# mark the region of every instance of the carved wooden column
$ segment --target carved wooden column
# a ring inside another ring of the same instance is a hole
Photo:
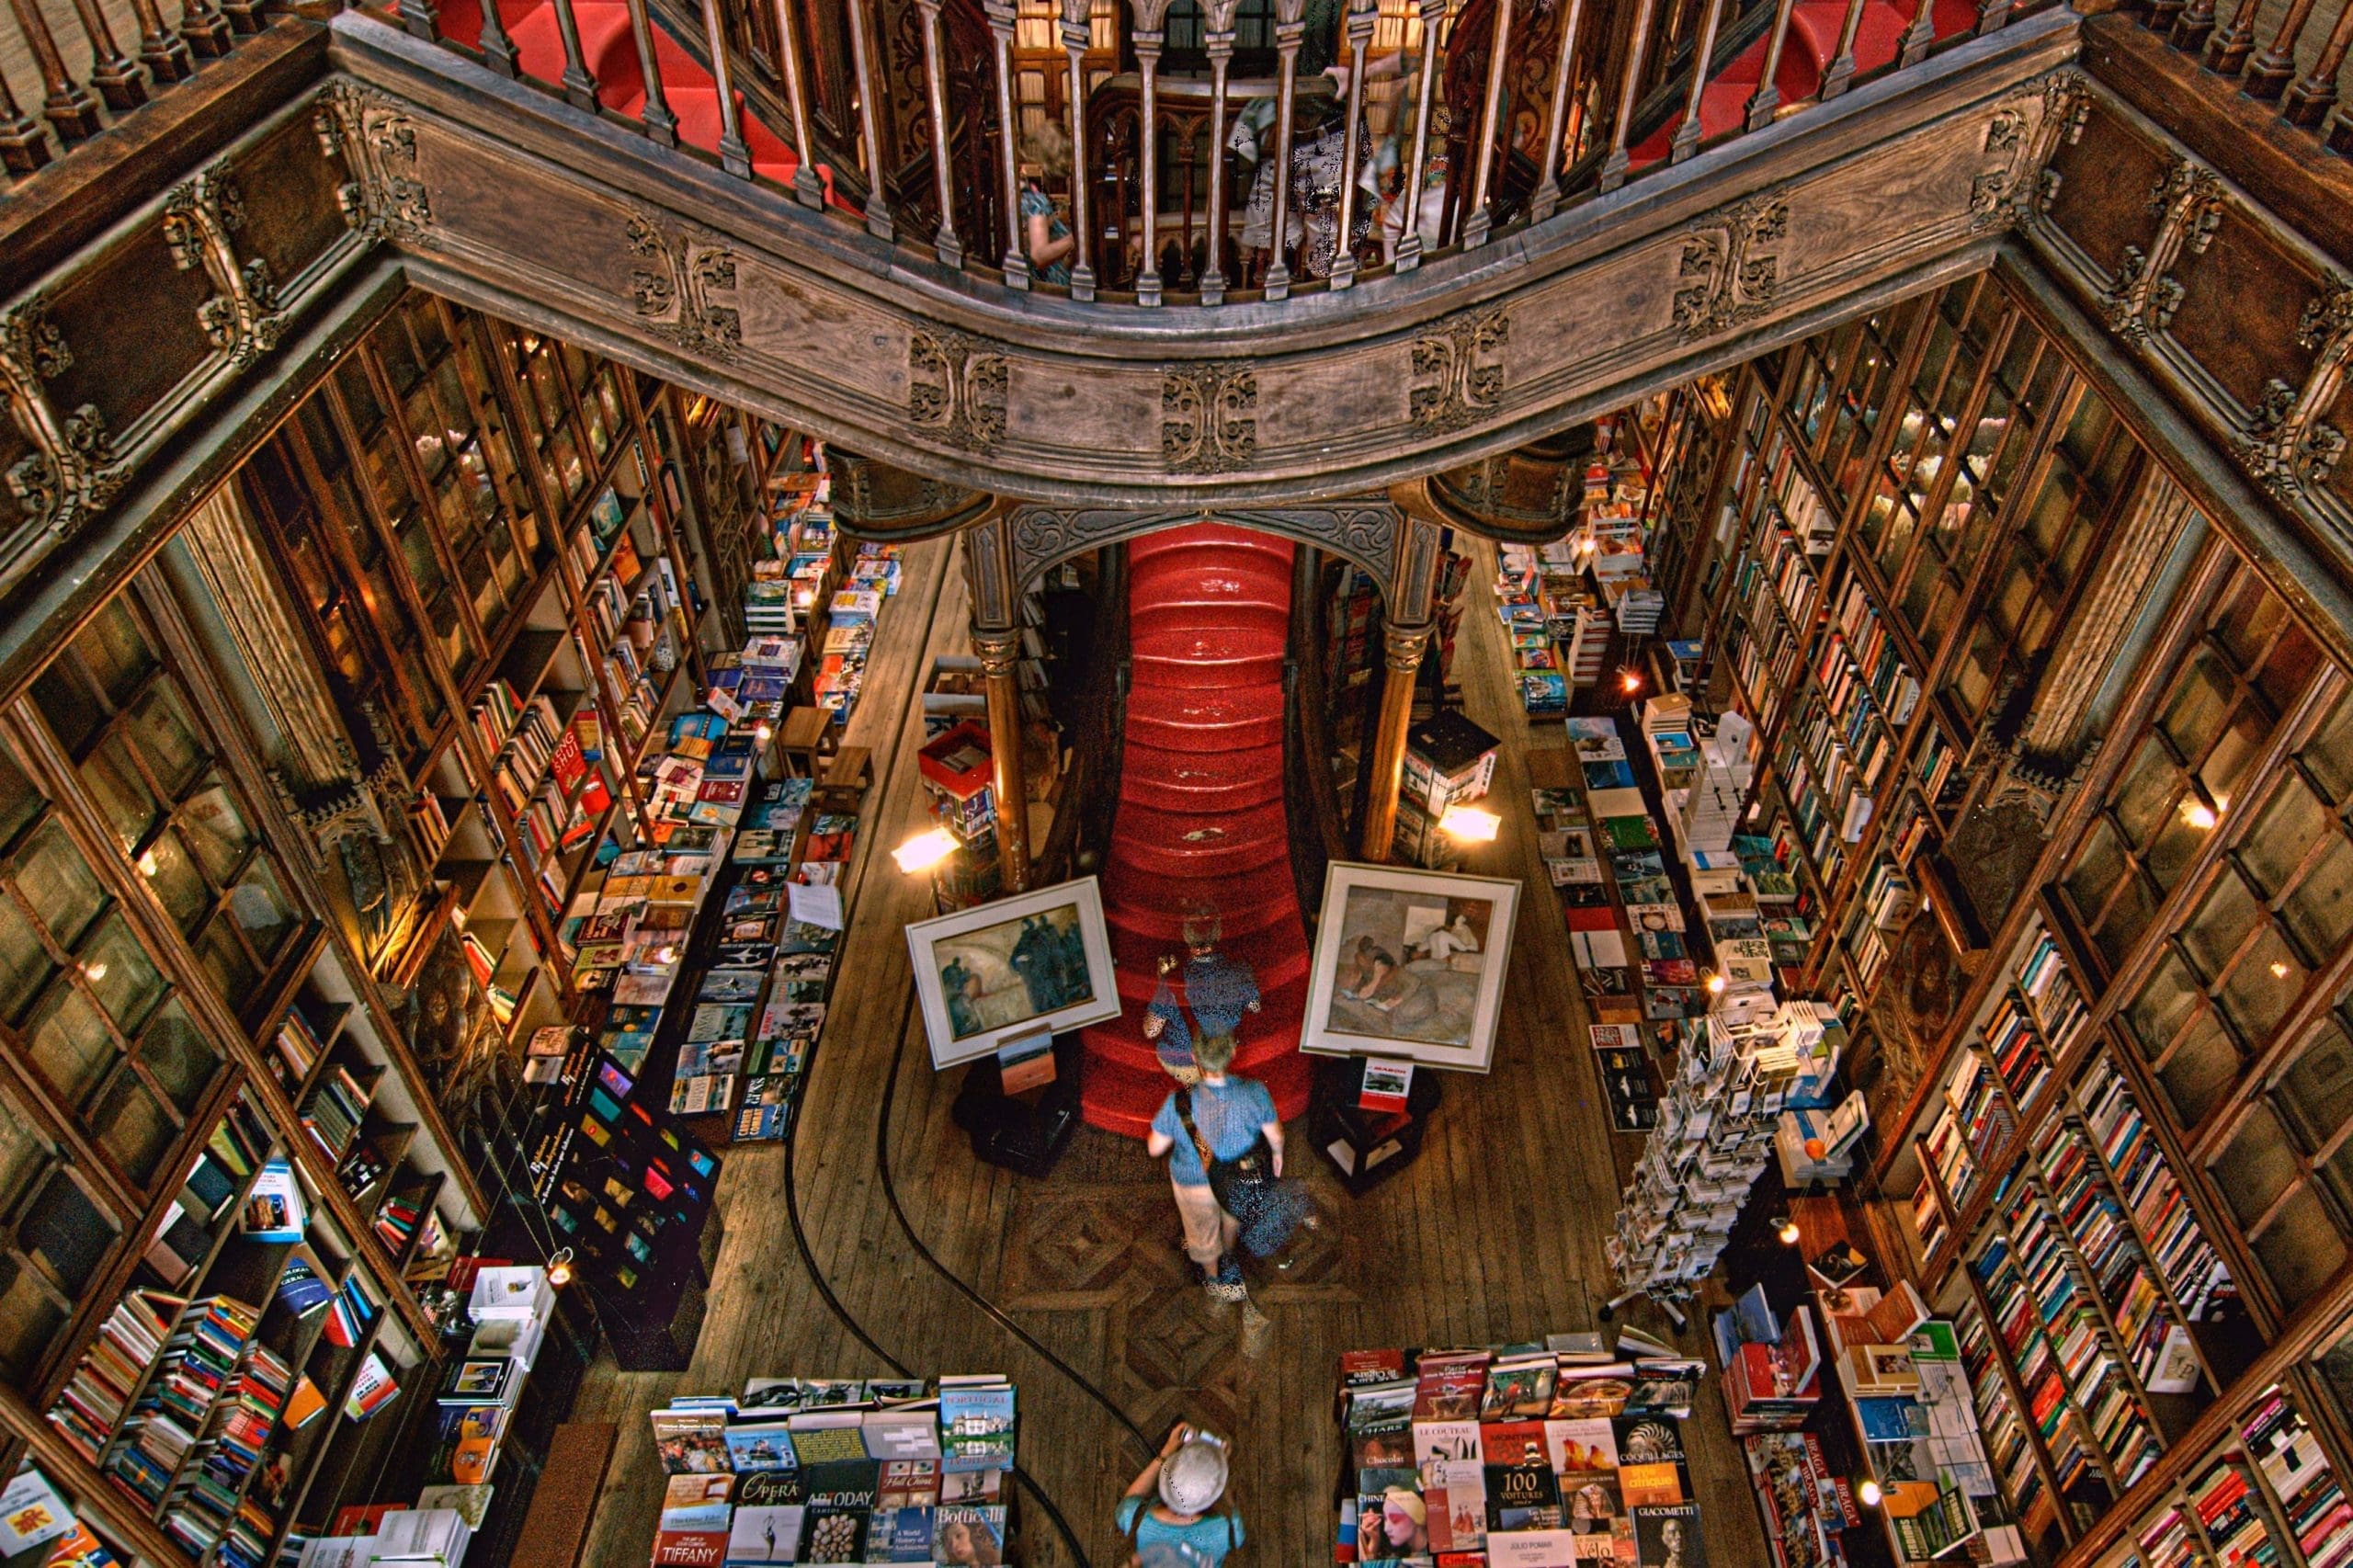
[[[1745,128],[1751,132],[1761,130],[1770,123],[1779,101],[1777,81],[1795,0],[1779,0],[1765,61],[1757,87],[1747,101],[1745,108]]]
[[[646,96],[639,115],[647,136],[660,145],[670,147],[677,146],[676,117],[668,106],[663,85],[654,28],[645,0],[630,0],[628,7],[631,32]],[[490,19],[498,14],[495,3],[484,6],[483,46],[487,55],[493,28]],[[498,34],[507,50],[509,68],[506,74],[512,75],[513,47],[500,28]]]
[[[972,631],[972,648],[982,665],[991,739],[993,786],[996,796],[998,837],[1004,888],[1007,893],[1019,893],[1029,889],[1030,869],[1017,667],[1021,648],[1020,627],[983,628],[976,625]]]
[[[558,29],[565,58],[560,82],[567,101],[575,107],[592,111],[597,108],[597,83],[585,66],[582,41],[573,0],[553,0]],[[401,0],[403,17],[408,18],[410,32],[429,40],[438,31],[435,9],[428,0]],[[714,0],[705,0],[706,25],[715,60],[720,53]]]
[[[1710,75],[1709,62],[1712,56],[1723,8],[1722,0],[1709,0],[1699,42],[1693,57],[1697,66],[1691,72],[1691,83],[1683,120],[1671,139],[1670,163],[1683,162],[1697,153],[1703,134],[1700,111],[1703,94]],[[1932,6],[1925,3],[1918,9],[1924,18],[1932,15]]]
[[[861,142],[869,176],[866,212],[868,232],[887,242],[894,237],[895,230],[888,196],[888,176],[881,142],[882,105],[872,63],[874,44],[865,0],[849,0],[847,17],[855,84],[858,96]]]
[[[1234,25],[1239,0],[1205,0],[1206,17],[1205,46],[1211,64],[1212,98],[1209,153],[1210,171],[1208,257],[1199,283],[1200,303],[1211,306],[1222,303],[1227,281],[1222,267],[1222,251],[1229,222],[1225,141],[1227,132],[1226,93],[1235,39]]]
[[[1138,140],[1140,163],[1141,264],[1136,279],[1137,304],[1155,307],[1163,303],[1162,280],[1158,268],[1157,218],[1159,197],[1156,131],[1158,68],[1165,40],[1165,20],[1171,0],[1131,0],[1135,18],[1131,35],[1141,78]]]
[[[1416,483],[1391,487],[1391,501],[1400,513],[1390,578],[1384,599],[1384,676],[1369,778],[1370,787],[1359,837],[1360,853],[1366,860],[1385,861],[1392,843],[1415,680],[1433,634],[1436,592],[1442,563],[1442,528],[1430,510],[1425,483]]]
[[[1599,171],[1598,187],[1605,193],[1623,186],[1631,166],[1629,144],[1636,97],[1654,11],[1654,0],[1640,0],[1627,44],[1626,65],[1617,106],[1610,149]],[[1859,7],[1861,0],[1853,0]]]
[[[1022,646],[1016,566],[1008,521],[1013,503],[1001,500],[962,533],[972,645],[982,666],[991,739],[992,781],[997,810],[997,829],[1004,891],[1010,893],[1023,892],[1029,886],[1030,862],[1017,666]]]
[[[992,38],[995,94],[1000,131],[1000,174],[1004,187],[1006,235],[1001,267],[1006,287],[1028,290],[1032,278],[1024,242],[1025,221],[1021,215],[1017,145],[1017,119],[1014,105],[1012,51],[1018,17],[1016,0],[985,0],[984,8]],[[1151,66],[1146,64],[1146,96],[1149,103]]]
[[[1359,853],[1367,861],[1386,861],[1392,848],[1402,783],[1403,767],[1415,681],[1435,629],[1429,621],[1415,624],[1387,623],[1383,629],[1384,673],[1370,778],[1370,784],[1360,835]]]
[[[752,169],[748,145],[742,131],[741,110],[733,83],[733,63],[729,41],[719,13],[720,0],[705,0],[706,32],[711,68],[721,112],[721,132],[717,149],[723,171],[741,178],[751,178]]]

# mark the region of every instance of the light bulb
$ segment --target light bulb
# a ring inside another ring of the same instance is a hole
[[[156,874],[158,868],[157,858],[152,847],[141,853],[136,862],[137,868],[142,874],[151,877]]]
[[[1801,1229],[1792,1218],[1783,1217],[1777,1221],[1775,1227],[1776,1234],[1783,1244],[1795,1246],[1801,1239]]]
[[[2183,801],[2179,812],[2187,824],[2202,832],[2213,829],[2219,822],[2218,810],[2199,798],[2191,797]]]
[[[574,1277],[572,1248],[566,1247],[558,1250],[550,1259],[546,1270],[547,1280],[551,1287],[560,1289],[569,1283]]]
[[[1883,1496],[1882,1489],[1875,1480],[1865,1479],[1857,1489],[1858,1499],[1865,1507],[1875,1507],[1879,1506]]]
[[[956,838],[944,828],[935,828],[909,839],[892,851],[892,857],[902,872],[912,874],[928,870],[955,852],[958,846]]]
[[[2285,961],[2274,960],[2268,966],[2274,978],[2286,979],[2290,972],[2290,967]],[[99,977],[97,975],[92,975],[93,980]],[[103,971],[103,964],[99,968]]]
[[[1621,671],[1620,677],[1621,691],[1630,696],[1639,693],[1643,685],[1643,676],[1637,672],[1630,668]]]
[[[1711,973],[1705,983],[1705,988],[1711,994],[1722,994],[1725,990],[1728,983],[1722,974]]]
[[[82,965],[82,971],[87,980],[94,983],[104,980],[108,971],[108,964],[103,960],[97,960]]]
[[[1465,842],[1492,842],[1497,837],[1501,819],[1495,813],[1477,807],[1458,806],[1449,808],[1440,819],[1440,829],[1451,836]]]

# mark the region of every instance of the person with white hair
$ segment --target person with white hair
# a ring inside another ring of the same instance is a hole
[[[1146,1563],[1170,1561],[1201,1568],[1219,1568],[1227,1555],[1245,1541],[1240,1516],[1222,1504],[1230,1471],[1229,1454],[1224,1441],[1191,1425],[1180,1422],[1172,1428],[1161,1450],[1137,1476],[1115,1508],[1114,1522],[1128,1539],[1136,1562]]]

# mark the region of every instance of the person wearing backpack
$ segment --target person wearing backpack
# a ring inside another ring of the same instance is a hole
[[[1243,1301],[1247,1293],[1235,1245],[1250,1215],[1237,1215],[1227,1199],[1247,1189],[1253,1196],[1281,1176],[1284,1132],[1270,1093],[1255,1080],[1227,1074],[1237,1045],[1232,1033],[1225,1033],[1195,1040],[1192,1049],[1199,1080],[1173,1090],[1155,1115],[1146,1146],[1152,1158],[1167,1157],[1175,1201],[1183,1223],[1186,1253],[1200,1271],[1201,1281],[1213,1300]]]
[[[1188,1552],[1204,1568],[1219,1568],[1228,1554],[1245,1542],[1242,1520],[1230,1506],[1222,1506],[1229,1473],[1229,1456],[1223,1440],[1183,1422],[1174,1426],[1159,1454],[1142,1470],[1115,1507],[1114,1523],[1125,1535],[1136,1559],[1150,1562],[1164,1553]]]

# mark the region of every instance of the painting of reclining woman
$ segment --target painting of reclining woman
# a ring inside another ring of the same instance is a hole
[[[1488,1068],[1517,902],[1518,883],[1508,881],[1344,863],[1332,866],[1324,895],[1302,1049],[1314,1052],[1402,1054],[1428,1064],[1483,1072]]]

